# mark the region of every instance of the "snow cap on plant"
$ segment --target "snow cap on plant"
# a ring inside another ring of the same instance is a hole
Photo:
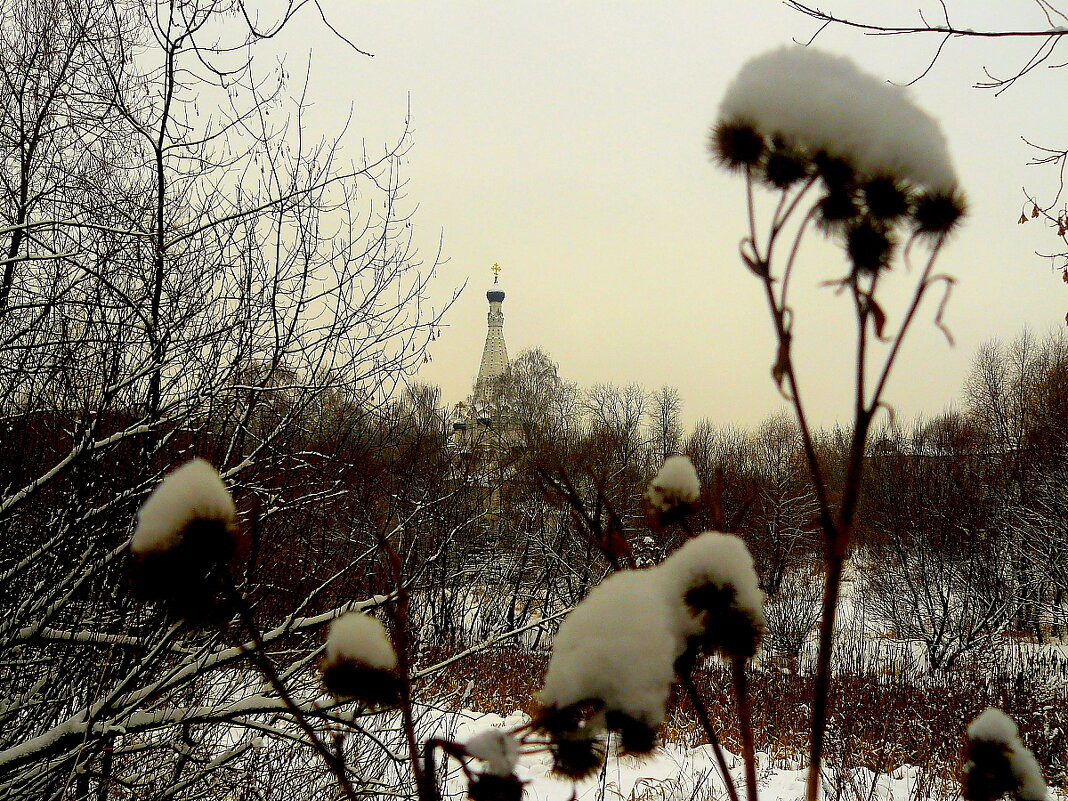
[[[201,458],[195,458],[167,475],[150,495],[138,512],[138,523],[129,549],[136,555],[173,551],[182,547],[191,527],[204,524],[215,526],[222,535],[216,545],[234,544],[232,538],[226,535],[235,525],[236,509],[232,498],[219,474],[211,464]]]
[[[620,571],[604,580],[568,615],[558,631],[539,700],[543,708],[537,724],[555,738],[591,736],[611,725],[626,723],[628,729],[640,726],[653,731],[662,723],[674,676],[674,663],[686,645],[677,628],[655,569]],[[590,704],[595,713],[585,719],[570,710]],[[632,733],[632,742],[641,739]]]
[[[353,698],[375,705],[395,704],[400,698],[401,681],[395,672],[398,663],[396,653],[382,622],[362,612],[349,612],[334,621],[330,629],[320,667],[324,684],[330,693],[338,697]]]
[[[815,222],[824,232],[841,238],[856,272],[872,274],[889,266],[895,245],[892,227],[909,223],[913,234],[936,238],[952,233],[967,210],[939,123],[913,103],[906,90],[861,72],[850,60],[809,47],[786,46],[753,58],[743,66],[722,101],[712,140],[718,160],[732,170],[743,169],[784,193],[811,174],[819,178],[823,191],[815,206]]]
[[[238,546],[235,504],[219,474],[207,461],[197,458],[188,462],[165,477],[139,509],[137,525],[129,547],[132,560],[133,589],[144,598],[169,602],[173,611],[184,617],[197,617],[209,611],[216,601],[220,579],[214,573],[231,558]]]
[[[519,744],[513,735],[500,729],[490,728],[470,738],[464,745],[466,752],[471,756],[482,761],[485,766],[484,773],[500,776],[508,776],[513,773],[519,757]]]
[[[936,121],[912,102],[906,91],[860,71],[848,58],[835,56],[812,47],[786,46],[753,58],[745,64],[730,86],[721,106],[717,130],[742,123],[765,137],[778,137],[789,146],[844,161],[866,175],[889,175],[938,191],[950,191],[958,184],[945,140]]]
[[[1007,714],[995,708],[988,708],[971,723],[967,730],[968,739],[963,794],[968,801],[992,801],[1010,793],[1021,801],[1043,801],[1047,796],[1047,787],[1036,759],[1020,740],[1016,724]]]
[[[675,455],[666,459],[655,477],[651,480],[643,497],[643,507],[650,525],[654,529],[658,529],[670,523],[681,519],[691,512],[700,499],[701,486],[695,469],[689,458],[683,455]]]
[[[718,651],[730,656],[746,658],[754,655],[766,626],[763,608],[763,597],[751,555],[742,540],[735,535],[717,532],[705,532],[684,544],[658,567],[668,592],[676,607],[680,630],[686,637],[698,637],[707,651]]]

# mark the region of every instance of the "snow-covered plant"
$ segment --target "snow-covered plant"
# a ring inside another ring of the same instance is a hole
[[[329,692],[338,697],[353,698],[370,704],[381,705],[396,703],[400,697],[400,681],[395,673],[398,663],[397,654],[383,624],[375,618],[361,612],[349,612],[334,621],[329,632],[320,666],[323,682]]]
[[[210,609],[216,598],[219,586],[217,573],[233,555],[239,544],[235,504],[220,475],[208,461],[197,458],[188,462],[165,477],[140,508],[136,528],[129,547],[132,563],[132,581],[135,591],[143,597],[168,603],[172,611],[184,617],[196,616]]]
[[[926,295],[936,284],[945,287],[944,306],[954,279],[934,272],[934,264],[946,240],[964,218],[965,204],[939,123],[913,103],[906,91],[860,71],[848,60],[808,47],[783,47],[750,60],[730,85],[711,133],[710,146],[716,163],[745,179],[748,230],[740,246],[742,261],[762,285],[777,341],[771,376],[793,407],[813,487],[826,556],[816,676],[814,681],[807,799],[817,801],[826,728],[835,622],[844,564],[849,554],[859,503],[869,432],[904,340]],[[848,300],[855,324],[848,364],[853,373],[852,425],[844,463],[834,470],[843,477],[840,497],[833,497],[827,484],[832,468],[820,460],[807,417],[794,360],[795,310],[789,290],[798,283],[799,254],[807,233],[814,229],[841,246],[848,266],[843,272],[818,275],[817,283],[833,285]],[[925,248],[924,263],[900,279],[912,282],[911,296],[902,310],[884,309],[880,292],[885,274]],[[770,219],[756,198],[759,188],[772,193]],[[942,327],[940,306],[935,323]]]
[[[658,530],[669,524],[683,519],[699,502],[701,490],[700,482],[693,464],[687,456],[675,455],[666,459],[655,477],[651,480],[643,497],[643,507],[651,528]]]
[[[863,284],[872,303],[876,273],[891,265],[902,233],[937,239],[956,228],[965,211],[945,141],[936,121],[912,103],[904,91],[860,72],[851,61],[810,48],[786,47],[754,58],[740,71],[723,102],[711,142],[714,157],[729,170],[743,172],[749,180],[792,197],[772,223],[772,240],[804,195],[815,186],[819,193],[806,218],[843,243],[853,270],[846,283]],[[768,275],[772,241],[766,253],[760,253],[754,229],[745,254],[748,266],[760,275]]]
[[[481,772],[470,776],[468,795],[473,801],[519,801],[523,792],[523,784],[514,774],[519,756],[519,742],[511,733],[494,728],[482,732],[469,739],[462,747],[463,753],[480,761],[484,767]]]
[[[686,633],[679,624],[684,613],[671,604],[660,575],[652,568],[643,570],[623,570],[611,576],[594,588],[563,622],[554,642],[552,655],[539,700],[547,712],[542,716],[549,734],[573,738],[581,727],[594,736],[608,727],[620,731],[625,750],[644,753],[652,750],[656,729],[662,724],[674,677],[674,664],[686,648]],[[570,711],[588,703],[594,712],[588,719],[578,719]]]
[[[558,632],[539,701],[543,708],[535,723],[551,737],[557,772],[574,778],[596,769],[605,750],[593,741],[606,730],[618,732],[622,752],[642,754],[652,751],[675,681],[686,682],[699,654],[721,653],[734,659],[743,672],[743,661],[754,654],[764,627],[761,592],[750,554],[738,536],[708,531],[686,543],[659,566],[616,572],[593,589],[565,620]],[[748,746],[752,739],[743,731]],[[747,702],[739,696],[739,707]]]
[[[764,594],[760,589],[751,554],[742,540],[733,534],[707,532],[687,542],[664,561],[658,568],[669,597],[683,600],[685,614],[680,627],[691,637],[696,637],[706,653],[718,652],[730,657],[750,658],[755,654],[766,626],[763,608]]]
[[[500,776],[510,776],[513,772],[519,759],[519,744],[513,735],[499,729],[491,728],[472,737],[463,745],[469,755],[482,761],[485,766],[484,773]]]
[[[972,721],[967,730],[966,764],[964,769],[963,794],[968,801],[993,801],[1009,794],[1021,801],[1043,801],[1047,796],[1047,787],[1040,768],[1033,754],[1021,741],[1015,722],[1001,710],[989,708]]]

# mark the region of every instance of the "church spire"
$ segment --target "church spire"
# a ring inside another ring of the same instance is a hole
[[[492,267],[494,274],[493,284],[486,294],[489,305],[487,334],[475,389],[476,398],[487,400],[494,380],[506,373],[508,363],[508,356],[503,331],[504,319],[502,304],[505,298],[505,292],[500,288],[499,281],[500,266],[496,262]]]

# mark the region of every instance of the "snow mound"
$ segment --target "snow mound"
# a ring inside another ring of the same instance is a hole
[[[177,548],[181,543],[183,532],[195,521],[210,521],[219,523],[226,527],[232,527],[236,520],[236,509],[233,499],[215,468],[205,460],[196,458],[167,475],[138,511],[138,522],[130,547],[132,553],[138,556],[161,554]]]
[[[731,84],[720,108],[721,120],[749,122],[765,135],[778,135],[791,144],[847,160],[861,172],[905,179],[938,191],[950,191],[958,184],[946,143],[937,122],[912,102],[906,91],[860,71],[849,59],[828,54],[812,47],[787,46],[750,59]]]

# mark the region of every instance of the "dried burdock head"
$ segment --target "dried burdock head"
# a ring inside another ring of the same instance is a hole
[[[523,782],[513,775],[501,776],[487,773],[476,775],[469,784],[467,796],[474,801],[521,801],[523,793]]]
[[[580,781],[593,775],[603,766],[606,756],[606,750],[603,742],[596,738],[579,737],[554,740],[550,746],[551,754],[553,759],[552,772],[557,775],[575,781]]]
[[[765,143],[764,138],[752,123],[740,120],[733,121],[721,121],[714,126],[710,136],[709,147],[715,161],[729,171],[743,171],[747,168],[754,168],[759,165],[765,151]]]
[[[533,727],[544,732],[554,739],[572,737],[582,733],[582,730],[601,714],[603,707],[603,702],[591,700],[572,704],[560,708],[553,706],[541,708],[535,716],[532,722]]]
[[[651,753],[654,749],[656,744],[656,730],[648,724],[625,713],[615,710],[611,710],[606,713],[605,722],[608,729],[619,733],[622,752],[627,754],[644,755]]]
[[[811,165],[810,161],[802,154],[790,148],[783,146],[778,146],[769,153],[764,163],[764,177],[767,182],[778,189],[788,189],[808,176]]]
[[[701,637],[701,645],[708,653],[719,652],[731,657],[750,658],[755,654],[763,633],[763,621],[757,621],[743,609],[738,608],[735,603],[736,592],[733,586],[728,585],[721,587],[710,583],[690,589],[685,596],[686,603],[697,616],[704,612],[705,627]]]
[[[320,667],[323,683],[328,692],[337,698],[358,700],[372,706],[388,706],[397,704],[400,700],[402,687],[400,678],[391,672],[369,667],[352,662],[340,661],[328,663],[324,660]]]
[[[861,211],[851,191],[843,189],[831,191],[820,200],[817,205],[817,224],[824,230],[835,230],[841,228],[858,217]]]
[[[686,638],[685,647],[682,654],[677,657],[674,663],[674,671],[680,676],[690,676],[702,658],[702,638],[697,636],[690,636]]]
[[[816,154],[813,160],[817,173],[830,193],[852,190],[857,182],[855,168],[847,161],[839,157],[827,155],[824,151]]]
[[[979,741],[970,741],[966,753],[967,761],[963,785],[963,796],[970,801],[993,801],[1016,789],[1017,781],[1008,758],[1006,747],[1003,743]]]
[[[925,193],[916,199],[913,214],[917,233],[935,236],[952,232],[959,224],[966,212],[966,201],[959,191],[943,191],[941,192]]]
[[[204,460],[194,459],[166,476],[138,511],[138,524],[130,544],[130,578],[132,591],[141,598],[164,603],[169,613],[183,619],[198,621],[229,616],[227,564],[242,545],[233,500],[215,468]]]
[[[384,626],[376,619],[360,612],[349,612],[333,622],[327,639],[324,655],[319,665],[325,688],[336,697],[357,699],[371,705],[390,705],[399,702],[403,688],[401,680],[396,674],[397,657]]]
[[[868,211],[874,219],[882,221],[890,221],[895,220],[906,214],[909,209],[909,196],[907,191],[893,178],[889,176],[877,176],[864,183],[861,188]]]
[[[846,239],[846,248],[851,261],[856,271],[864,273],[873,273],[888,265],[893,253],[894,241],[884,227],[866,218],[850,227]]]

